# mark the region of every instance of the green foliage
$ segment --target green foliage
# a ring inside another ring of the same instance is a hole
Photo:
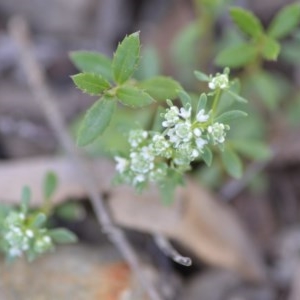
[[[114,55],[112,66],[113,73],[114,79],[118,84],[121,84],[128,80],[132,75],[137,67],[140,57],[140,47],[139,34],[140,33],[136,32],[124,38],[124,39],[119,45]]]
[[[81,71],[83,72],[95,74],[102,76],[106,79],[110,81],[112,81],[113,75],[112,77],[111,60],[105,56],[101,54],[96,52],[82,51],[77,51],[75,52],[71,52],[70,57],[75,66]]]
[[[113,149],[117,163],[118,181],[135,186],[139,190],[147,187],[148,183],[156,183],[160,190],[165,203],[171,202],[174,195],[174,189],[184,174],[193,167],[192,161],[201,161],[214,170],[211,174],[220,174],[221,168],[215,166],[221,161],[224,169],[233,177],[238,178],[242,173],[242,161],[238,155],[248,159],[267,160],[270,152],[266,144],[259,140],[265,136],[267,129],[260,114],[278,109],[281,101],[288,89],[288,84],[275,74],[263,70],[263,61],[277,61],[283,46],[278,40],[293,32],[299,22],[299,4],[294,4],[282,9],[273,19],[268,29],[264,29],[260,20],[250,11],[237,7],[229,8],[230,16],[237,30],[225,31],[222,44],[215,45],[213,31],[216,20],[225,4],[215,0],[214,5],[199,0],[199,19],[185,27],[175,40],[172,50],[176,65],[180,70],[176,77],[181,79],[180,83],[169,77],[159,75],[159,69],[157,53],[153,48],[148,51],[144,49],[146,59],[142,59],[140,69],[140,47],[139,34],[135,33],[125,37],[118,46],[111,65],[113,80],[107,80],[104,85],[96,84],[99,89],[80,87],[85,92],[101,94],[111,105],[117,101],[124,106],[135,109],[144,107],[148,113],[145,122],[134,122],[142,113],[131,114],[133,119],[125,117],[125,111],[118,109],[114,117],[113,110],[96,112],[102,100],[94,105],[87,113],[82,122],[78,140],[85,140],[80,145],[86,145],[94,141],[102,154],[104,149]],[[200,65],[200,70],[205,70],[217,47],[220,50],[215,59],[216,66],[225,67],[224,72],[213,75],[198,71],[193,72],[200,88],[205,87],[208,91],[197,94],[191,78],[191,68]],[[230,80],[228,67],[239,69],[243,85],[242,97],[239,80]],[[166,101],[168,108],[152,104],[156,101]],[[112,127],[108,128],[109,119],[114,119]],[[90,85],[98,80],[94,78],[88,81]],[[208,49],[202,50],[203,40]],[[95,105],[96,111],[90,113]],[[246,110],[244,106],[250,100]]]
[[[296,3],[285,6],[282,10],[280,10],[277,14],[273,19],[268,29],[268,35],[273,38],[276,39],[280,39],[288,35],[289,34],[296,28],[300,21],[300,5],[299,3]]]
[[[254,14],[249,11],[242,9],[238,7],[234,7],[230,9],[230,14],[233,21],[238,27],[242,32],[247,34],[254,38],[258,37],[263,33],[263,29],[262,25],[260,21]]]
[[[205,162],[208,167],[210,167],[212,163],[213,158],[213,154],[211,149],[207,147],[204,147],[203,149],[202,158],[204,162]]]
[[[247,43],[242,43],[240,44],[231,46],[227,48],[226,48],[218,54],[215,60],[215,63],[219,66],[223,67],[227,66],[231,68],[237,68],[242,67],[254,61],[257,55],[257,50],[255,46]]]
[[[44,199],[49,200],[47,199],[51,199],[57,188],[58,182],[58,180],[56,174],[53,172],[48,172],[45,177],[43,184],[43,189]]]
[[[49,231],[49,235],[53,240],[55,243],[64,244],[73,243],[77,242],[77,238],[73,233],[68,230],[61,228],[57,229],[54,229]]]
[[[84,146],[94,141],[97,137],[103,133],[109,124],[113,114],[116,104],[115,100],[107,97],[103,97],[94,103],[92,107],[88,111],[85,116],[81,124],[79,131],[77,142],[79,146]]]
[[[29,187],[28,186],[24,186],[22,190],[21,199],[21,209],[22,213],[26,214],[28,212],[30,200],[31,200],[31,191]]]
[[[154,99],[147,93],[140,89],[136,87],[130,86],[121,86],[117,89],[116,94],[117,97],[121,103],[127,106],[134,107],[142,107],[150,104],[154,102]]]
[[[20,208],[14,207],[15,208],[0,205],[0,250],[5,254],[7,261],[12,261],[25,255],[28,261],[32,261],[37,257],[46,252],[53,250],[56,243],[68,243],[76,241],[76,236],[66,229],[48,229],[49,205],[48,201],[44,201],[44,205],[39,209],[30,209],[31,190],[27,187],[24,187],[22,191],[21,202]],[[55,174],[49,172],[46,176],[43,184],[43,188],[45,199],[43,200],[48,200],[52,195],[55,189],[57,180]]]
[[[264,42],[262,52],[262,56],[267,60],[277,60],[277,58],[280,52],[280,45],[275,39],[266,36],[264,40]]]
[[[163,76],[156,76],[149,79],[142,81],[138,84],[139,88],[144,89],[144,91],[148,93],[150,96],[159,101],[164,101],[167,99],[174,99],[178,96],[178,91],[182,88],[180,84],[172,78]]]
[[[239,157],[231,148],[228,147],[227,146],[221,154],[222,161],[226,171],[227,171],[229,175],[233,176],[235,178],[240,178],[242,174],[242,163],[240,158]]]
[[[110,86],[109,82],[100,75],[89,73],[82,73],[72,76],[72,79],[76,86],[84,92],[90,95],[99,95],[105,91],[106,90],[110,88]]]
[[[225,112],[217,117],[215,120],[216,121],[223,123],[228,123],[226,122],[230,121],[234,120],[238,118],[244,117],[248,116],[246,115],[248,114],[243,111],[235,110],[231,110],[233,111],[229,111]]]

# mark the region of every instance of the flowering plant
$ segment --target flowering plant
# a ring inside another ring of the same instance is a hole
[[[49,217],[51,212],[50,199],[55,191],[57,182],[56,177],[51,171],[46,176],[44,182],[44,206],[36,210],[30,210],[29,205],[31,197],[31,192],[29,188],[25,186],[22,191],[21,204],[20,208],[10,208],[1,205],[0,210],[0,250],[5,253],[8,261],[12,261],[15,259],[26,255],[27,259],[31,261],[43,253],[53,250],[56,243],[68,243],[76,241],[76,236],[66,229],[61,228],[53,229],[48,229]]]
[[[229,173],[236,177],[241,176],[241,162],[233,150],[226,143],[226,136],[230,129],[229,123],[234,119],[248,115],[240,110],[229,110],[227,102],[225,112],[219,104],[225,101],[224,95],[240,102],[247,102],[244,98],[238,95],[238,81],[229,79],[229,69],[225,68],[223,73],[209,76],[199,71],[195,71],[196,78],[207,83],[208,92],[201,94],[197,99],[187,92],[183,88],[177,81],[168,77],[159,76],[142,81],[132,78],[139,61],[139,53],[140,45],[138,32],[126,37],[119,45],[112,61],[106,64],[111,67],[105,73],[101,70],[97,75],[91,71],[95,72],[95,66],[86,66],[87,59],[109,60],[98,54],[85,52],[76,52],[71,55],[74,62],[83,72],[72,77],[78,88],[90,94],[98,94],[100,98],[87,113],[82,121],[78,136],[78,144],[83,145],[89,144],[105,131],[109,124],[115,109],[116,99],[123,105],[132,107],[153,106],[153,103],[165,101],[168,107],[159,109],[156,118],[156,128],[137,128],[125,133],[129,147],[125,153],[120,153],[115,156],[118,182],[132,185],[140,191],[150,183],[156,183],[160,189],[163,200],[168,203],[172,201],[174,188],[183,181],[183,176],[186,171],[191,170],[191,162],[203,160],[209,167],[212,161],[214,152],[222,153],[222,159]],[[175,105],[172,100],[181,100],[181,105]],[[123,61],[120,69],[119,61]],[[130,59],[122,60],[125,56]]]

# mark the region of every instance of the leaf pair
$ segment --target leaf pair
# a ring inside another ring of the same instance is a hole
[[[265,31],[260,21],[252,12],[236,7],[232,8],[230,11],[230,15],[233,21],[241,31],[253,39],[249,42],[246,42],[231,46],[220,52],[216,59],[216,63],[221,66],[226,66],[234,68],[242,67],[255,60],[258,55],[260,55],[267,60],[276,60],[280,52],[280,45],[277,41],[286,36],[292,32],[292,30],[296,28],[300,20],[300,5],[297,3],[284,7],[273,19],[268,29]]]
[[[71,58],[75,65],[84,72],[71,77],[75,84],[79,89],[88,94],[101,96],[86,113],[80,127],[77,141],[79,146],[84,146],[89,144],[105,131],[111,120],[116,106],[116,102],[120,101],[123,105],[131,107],[138,108],[154,103],[154,99],[159,100],[172,99],[177,96],[178,90],[182,89],[179,83],[170,78],[162,76],[157,76],[141,82],[130,81],[140,61],[140,46],[139,33],[137,32],[128,36],[119,44],[112,60],[98,53],[82,51],[72,53]]]

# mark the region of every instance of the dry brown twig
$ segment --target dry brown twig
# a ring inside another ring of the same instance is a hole
[[[39,105],[51,127],[54,131],[61,145],[73,163],[76,172],[82,181],[86,189],[97,218],[103,230],[108,236],[110,240],[119,250],[128,263],[151,300],[161,300],[160,296],[150,281],[148,281],[139,265],[138,259],[137,255],[122,230],[115,226],[104,204],[103,200],[99,194],[95,179],[84,162],[67,130],[62,116],[54,101],[52,96],[47,86],[44,73],[40,65],[38,64],[31,51],[32,47],[28,27],[26,21],[21,17],[15,17],[10,20],[9,27],[10,33],[17,43],[19,48],[20,60],[28,80],[28,83],[37,105]]]

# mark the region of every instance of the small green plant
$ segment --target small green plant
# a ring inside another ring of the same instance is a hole
[[[50,172],[46,175],[43,185],[44,197],[44,204],[41,208],[34,210],[29,207],[31,196],[30,188],[26,186],[22,189],[21,203],[20,207],[14,208],[3,206],[1,206],[0,229],[0,250],[5,254],[8,261],[12,261],[17,258],[26,255],[27,259],[31,261],[42,254],[54,249],[55,244],[75,242],[76,240],[76,236],[66,229],[61,228],[51,229],[48,228],[49,218],[51,211],[51,197],[52,197],[57,185],[57,179],[54,173]]]
[[[114,157],[117,162],[116,168],[118,172],[117,181],[135,186],[140,191],[150,183],[155,182],[161,191],[162,198],[165,203],[171,203],[176,185],[182,183],[185,172],[191,169],[191,162],[203,160],[209,167],[212,162],[214,153],[219,153],[224,166],[228,173],[235,177],[239,177],[242,172],[242,163],[232,147],[225,139],[232,120],[248,115],[241,110],[229,110],[230,102],[224,98],[229,97],[233,100],[243,103],[247,101],[238,94],[239,85],[237,80],[229,80],[229,69],[225,68],[222,74],[218,73],[214,76],[195,71],[195,75],[198,80],[206,82],[208,91],[197,96],[189,94],[177,81],[168,77],[158,76],[142,81],[132,77],[140,59],[140,45],[138,33],[133,33],[125,38],[119,45],[111,62],[100,54],[85,52],[73,52],[71,57],[76,66],[84,72],[72,77],[73,81],[79,89],[86,93],[100,97],[85,115],[81,124],[78,135],[78,145],[87,145],[103,134],[112,119],[117,100],[120,104],[119,110],[125,105],[135,108],[148,106],[150,111],[155,111],[151,128],[140,128],[123,133],[128,136],[128,148],[122,153],[117,149],[113,149],[119,154]],[[168,108],[158,107],[157,103],[167,103]],[[181,100],[181,106],[173,104],[172,100]]]

